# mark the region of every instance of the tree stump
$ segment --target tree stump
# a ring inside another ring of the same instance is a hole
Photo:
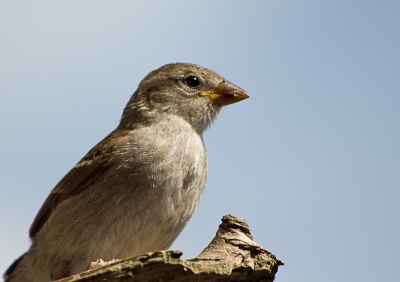
[[[183,252],[171,250],[151,252],[134,258],[104,262],[100,260],[91,264],[89,270],[57,281],[62,282],[122,281],[131,282],[137,281],[146,282],[155,281],[159,282],[164,281],[262,281],[269,282],[273,281],[280,265],[284,265],[274,255],[253,241],[249,227],[245,220],[231,215],[227,215],[223,217],[216,235],[209,245],[195,258],[185,260],[180,258]]]

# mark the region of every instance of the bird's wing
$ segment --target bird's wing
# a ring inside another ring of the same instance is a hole
[[[72,169],[65,175],[51,192],[42,206],[31,226],[29,234],[32,239],[35,236],[43,226],[50,216],[58,204],[74,195],[78,194],[91,184],[96,179],[106,172],[110,166],[110,157],[115,149],[116,144],[127,138],[125,132],[115,131],[110,134],[87,153],[87,155]]]

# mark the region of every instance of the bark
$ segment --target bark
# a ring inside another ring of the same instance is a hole
[[[273,281],[280,265],[284,265],[274,255],[253,241],[249,227],[245,220],[231,215],[227,215],[223,217],[216,235],[209,245],[195,259],[180,259],[182,252],[172,250],[152,252],[134,258],[104,262],[100,260],[91,264],[89,270],[67,278],[56,281],[58,282],[121,281],[139,281],[143,282],[154,281],[262,281],[268,282]]]

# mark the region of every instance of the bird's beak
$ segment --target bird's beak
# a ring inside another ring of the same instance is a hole
[[[202,91],[198,96],[205,96],[209,97],[210,101],[213,103],[225,106],[226,105],[232,104],[251,97],[248,93],[239,87],[227,81],[225,81],[212,89],[207,91]]]

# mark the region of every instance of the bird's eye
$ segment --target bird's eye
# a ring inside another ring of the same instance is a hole
[[[200,79],[197,77],[193,76],[189,76],[185,78],[184,79],[184,83],[188,86],[192,88],[196,88],[199,84],[200,86]]]

